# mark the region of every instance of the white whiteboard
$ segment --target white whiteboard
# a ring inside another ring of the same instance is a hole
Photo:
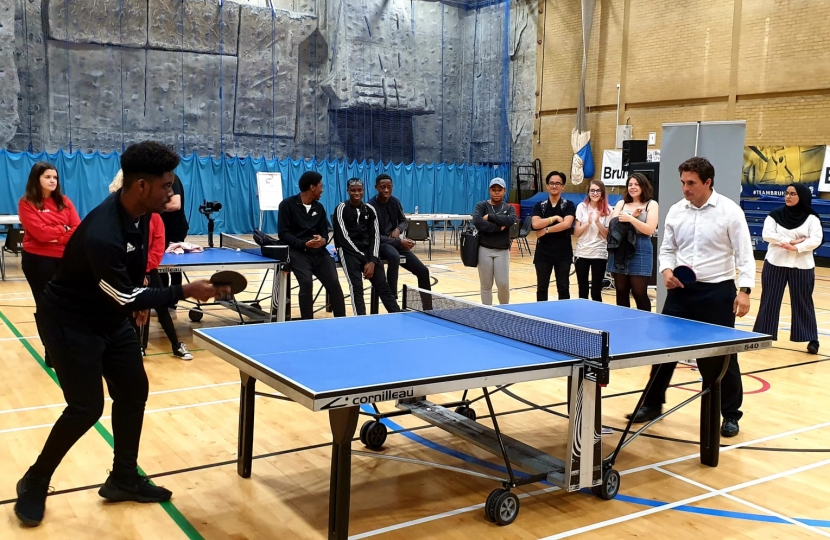
[[[283,198],[281,173],[277,172],[257,172],[257,185],[260,207],[260,211],[277,211],[280,203],[282,202]]]

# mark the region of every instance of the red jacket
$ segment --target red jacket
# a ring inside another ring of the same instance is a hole
[[[165,235],[165,229],[163,221],[160,214],[156,213],[152,213],[150,218],[149,233],[150,236],[149,241],[147,269],[148,274],[152,270],[158,268],[162,260],[166,248]]]
[[[69,239],[80,223],[80,219],[74,206],[68,197],[64,196],[63,200],[65,207],[59,212],[55,200],[50,197],[43,200],[43,207],[40,211],[31,203],[24,199],[20,200],[18,207],[19,217],[24,230],[23,245],[24,251],[32,254],[56,258],[62,258],[65,247]]]

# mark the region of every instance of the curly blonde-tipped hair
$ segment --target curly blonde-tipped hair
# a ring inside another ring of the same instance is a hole
[[[121,169],[119,170],[113,179],[109,186],[109,193],[113,193],[122,187],[123,181],[123,173]]]

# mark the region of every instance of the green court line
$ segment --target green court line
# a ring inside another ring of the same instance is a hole
[[[159,504],[187,537],[191,540],[204,540],[204,538],[171,501],[168,500]],[[54,371],[46,366],[45,362],[39,354],[4,314],[0,310],[0,319],[12,332],[19,340],[31,355],[55,383],[60,387],[60,384]],[[99,422],[95,423],[94,428],[102,437],[112,449],[114,447],[113,435]],[[139,474],[146,476],[146,473],[138,466]]]

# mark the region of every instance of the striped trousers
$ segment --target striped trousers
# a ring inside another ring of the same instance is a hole
[[[762,291],[759,310],[753,329],[756,332],[770,335],[777,340],[779,318],[785,287],[789,285],[792,317],[790,340],[794,342],[805,342],[818,340],[818,335],[814,304],[812,298],[815,281],[815,269],[801,269],[775,266],[765,260],[761,277]]]

